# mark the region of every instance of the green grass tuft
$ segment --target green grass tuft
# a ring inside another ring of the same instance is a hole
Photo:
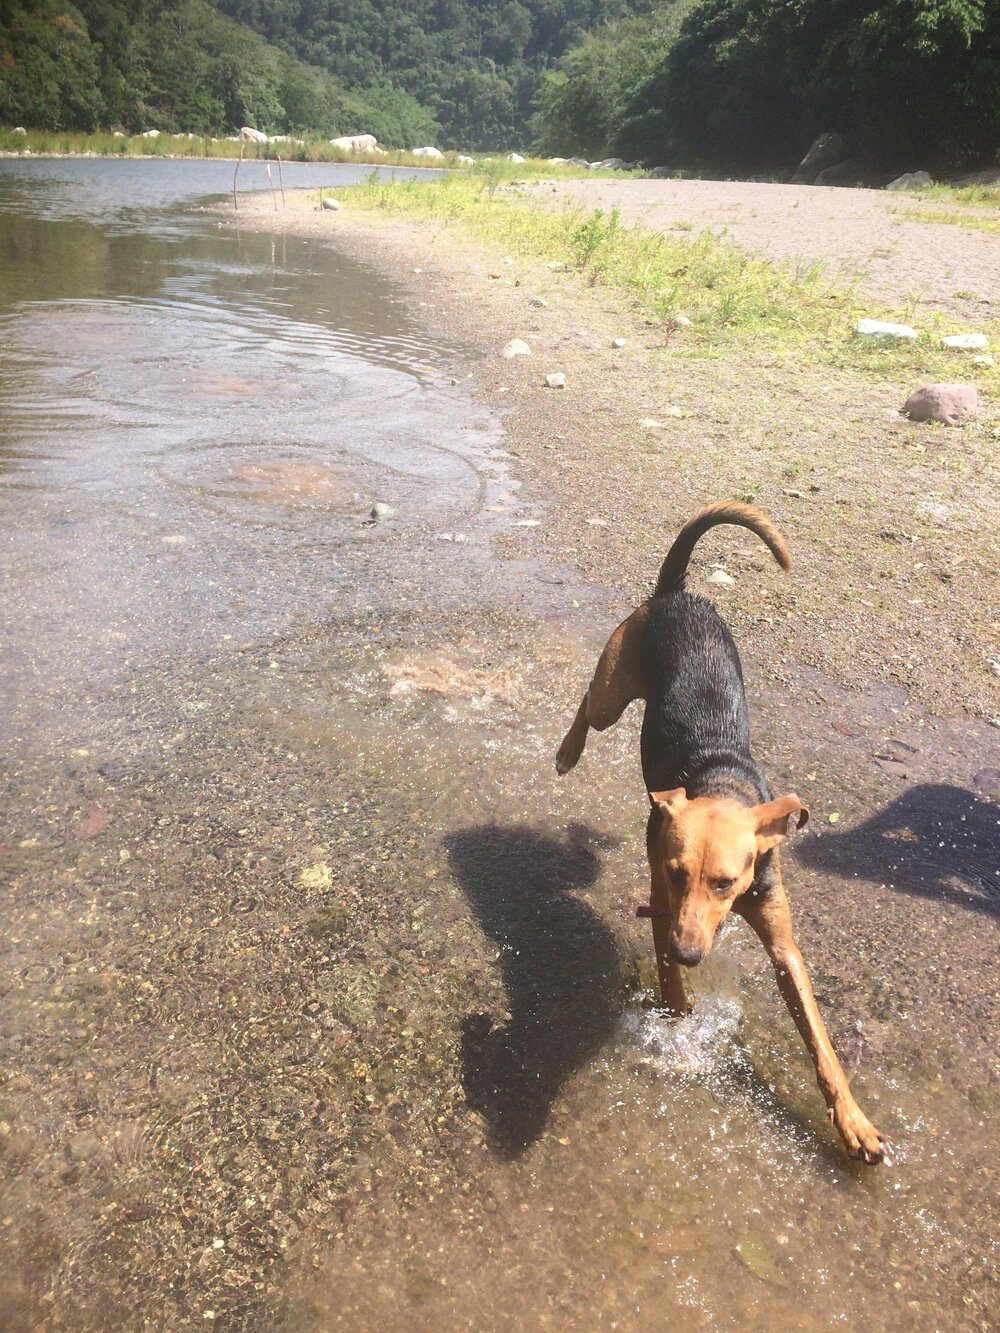
[[[886,310],[862,299],[856,287],[842,287],[823,279],[819,265],[804,270],[750,256],[706,231],[698,236],[680,236],[651,231],[641,224],[624,226],[617,212],[544,208],[485,173],[381,184],[373,178],[339,193],[351,206],[464,227],[476,238],[528,261],[560,261],[591,285],[609,288],[625,296],[634,310],[662,327],[665,344],[677,333],[676,315],[683,314],[693,321],[676,345],[684,354],[711,355],[739,346],[765,356],[854,368],[882,378],[908,372],[954,376],[957,356],[939,348],[941,335],[962,330],[944,315],[921,315],[922,330],[916,342],[890,343],[856,336],[851,326],[862,316],[910,323],[912,310]],[[1000,337],[1000,328],[984,326],[984,330]]]

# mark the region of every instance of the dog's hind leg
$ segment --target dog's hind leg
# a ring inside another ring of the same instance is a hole
[[[829,1115],[851,1157],[873,1164],[883,1160],[885,1149],[881,1136],[859,1108],[850,1090],[848,1080],[831,1043],[815,1000],[805,963],[793,937],[791,914],[776,864],[777,884],[763,899],[750,903],[741,900],[739,910],[765,946],[774,968],[780,992],[813,1059],[818,1083],[827,1103]]]
[[[627,706],[636,699],[645,699],[647,693],[644,644],[644,635],[647,606],[645,602],[614,631],[604,648],[587,691],[557,754],[556,765],[559,774],[563,775],[576,765],[584,750],[589,728],[603,731],[618,721]]]

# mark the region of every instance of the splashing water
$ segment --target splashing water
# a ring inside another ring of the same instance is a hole
[[[643,1011],[632,1008],[625,1013],[624,1025],[627,1038],[642,1050],[646,1061],[663,1073],[688,1077],[702,1077],[717,1071],[727,1056],[732,1054],[732,1041],[743,1014],[741,1004],[732,996],[716,993],[699,998],[693,1010],[683,1018],[671,1018],[660,1010]]]

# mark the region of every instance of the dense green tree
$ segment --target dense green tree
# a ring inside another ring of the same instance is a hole
[[[594,27],[630,14],[644,0],[356,0],[277,0],[271,5],[258,0],[215,0],[218,7],[304,60],[328,70],[348,84],[392,87],[408,92],[433,111],[442,128],[445,147],[504,148],[523,144],[542,78],[569,46]]]
[[[540,140],[551,145],[558,133],[573,133],[593,151],[612,151],[657,162],[737,172],[791,168],[818,132],[840,131],[856,156],[886,169],[919,164],[933,168],[996,155],[1000,147],[1000,4],[987,0],[700,0],[645,69],[641,81],[629,92],[627,80],[616,76],[619,52],[601,43],[573,51],[563,63],[566,82],[546,88],[539,126]]]
[[[247,123],[270,133],[313,131],[329,136],[370,131],[388,146],[407,146],[435,138],[441,131],[432,111],[407,92],[382,84],[350,90],[329,74],[267,44],[262,37],[218,12],[203,0],[78,0],[74,8],[62,0],[0,0],[0,121],[35,128],[69,129],[120,128],[133,133],[153,127],[167,131],[226,134]]]
[[[684,18],[697,0],[668,0],[643,14],[634,16],[590,34],[560,62],[559,68],[546,74],[539,98],[540,108],[533,124],[538,152],[592,157],[618,153],[624,148],[631,157],[635,135],[623,132],[633,101],[676,40]]]

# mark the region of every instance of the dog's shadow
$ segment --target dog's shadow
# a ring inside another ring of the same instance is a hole
[[[854,828],[805,840],[794,852],[797,859],[811,867],[883,883],[900,892],[926,897],[993,915],[1000,915],[1000,808],[965,789],[947,784],[920,784],[911,787],[876,814]]]
[[[601,863],[590,845],[599,839],[591,830],[575,825],[563,839],[529,826],[487,825],[454,833],[444,839],[452,870],[484,931],[499,947],[498,961],[511,1015],[503,1026],[495,1026],[489,1014],[469,1014],[463,1022],[461,1076],[468,1104],[483,1116],[491,1149],[506,1160],[518,1157],[542,1133],[552,1102],[569,1076],[599,1049],[613,1031],[624,1000],[624,962],[614,934],[586,904],[572,894],[595,883]]]

